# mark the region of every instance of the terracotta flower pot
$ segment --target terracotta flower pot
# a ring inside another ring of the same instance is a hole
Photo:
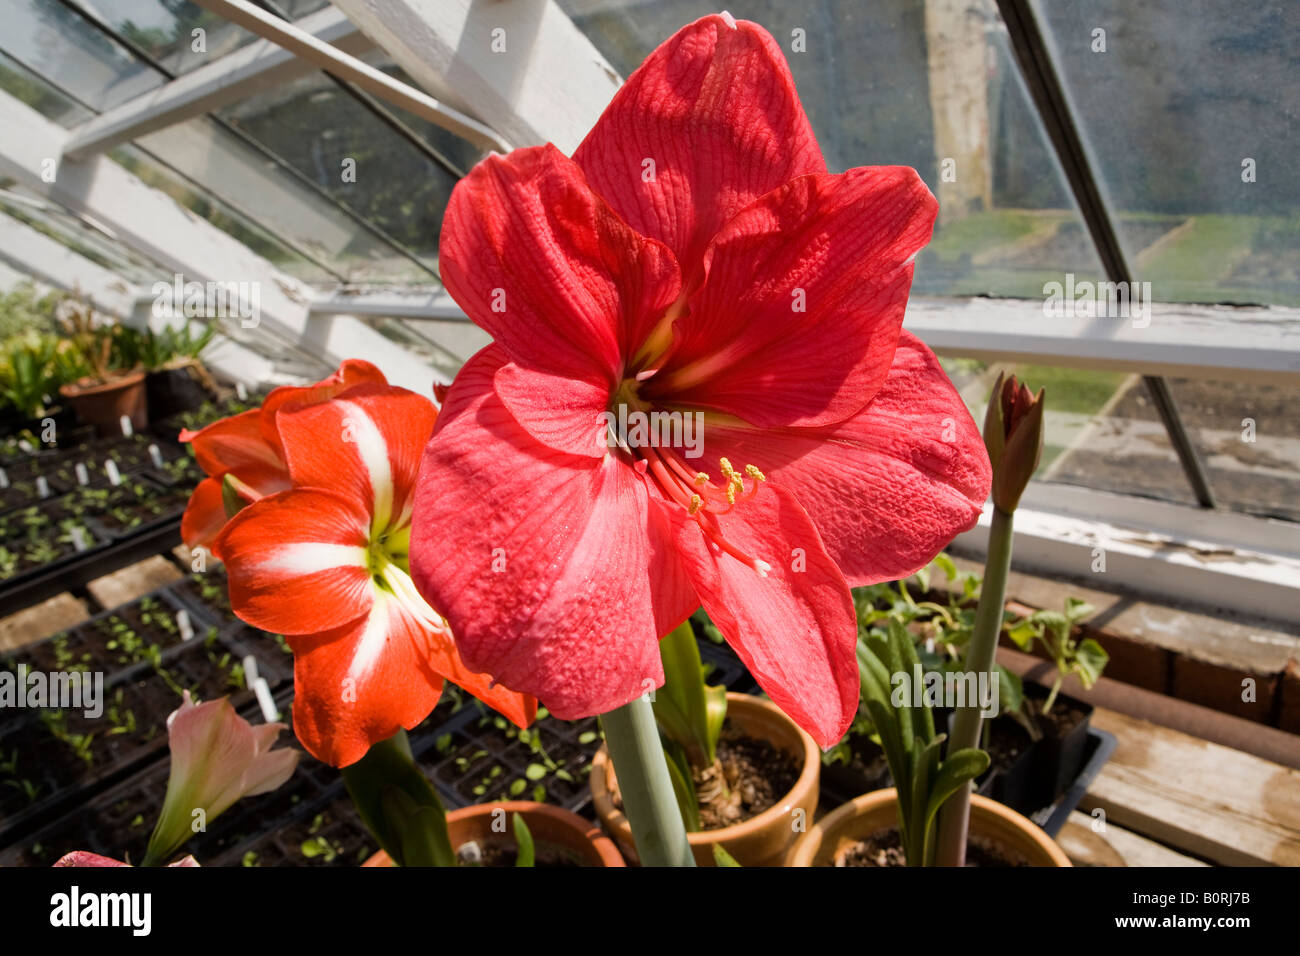
[[[794,867],[820,866],[830,862],[844,847],[879,831],[895,826],[897,821],[896,789],[889,788],[862,795],[829,813],[802,835],[790,850],[785,864]],[[992,841],[1015,855],[1022,857],[1032,866],[1068,867],[1072,865],[1060,847],[1042,830],[1025,817],[993,800],[974,794],[971,799],[971,833]]]
[[[144,371],[134,371],[115,377],[106,382],[94,384],[68,383],[59,388],[60,395],[67,400],[82,423],[94,426],[101,437],[121,435],[121,417],[128,416],[134,429],[138,431],[148,425],[148,418]]]
[[[573,813],[554,806],[528,801],[506,801],[472,806],[451,811],[446,816],[451,845],[458,851],[466,843],[477,842],[481,845],[496,842],[515,846],[510,818],[517,813],[522,815],[540,851],[546,845],[590,867],[624,867],[625,863],[614,843],[592,824]],[[365,861],[364,866],[392,866],[392,860],[381,850]],[[494,822],[505,819],[505,831],[492,829]],[[504,817],[493,815],[499,810],[504,811]]]
[[[810,826],[819,797],[820,753],[813,739],[771,702],[747,694],[727,693],[727,718],[747,734],[767,741],[779,749],[794,756],[801,767],[800,775],[790,792],[780,802],[755,817],[725,828],[689,833],[687,837],[699,866],[714,866],[713,845],[718,843],[743,866],[780,866],[789,847],[803,827]],[[602,748],[593,759],[590,781],[596,811],[606,830],[611,833],[629,860],[637,859],[629,821],[614,800],[618,784],[606,749]]]

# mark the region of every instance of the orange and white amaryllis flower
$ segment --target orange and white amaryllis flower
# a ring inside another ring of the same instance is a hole
[[[291,488],[259,499],[233,517],[214,541],[214,552],[226,563],[233,611],[252,626],[286,634],[295,657],[294,730],[314,756],[339,767],[359,760],[372,744],[419,723],[435,706],[445,678],[461,686],[522,726],[533,720],[537,701],[494,684],[489,676],[470,672],[462,662],[447,624],[418,594],[409,577],[409,553],[414,487],[422,451],[438,414],[430,400],[404,389],[371,382],[316,404],[285,403],[275,412],[275,428]]]
[[[363,360],[351,359],[342,363],[337,371],[321,381],[309,386],[283,386],[272,390],[260,407],[213,423],[197,431],[183,429],[178,440],[192,444],[197,462],[208,476],[195,489],[182,519],[181,535],[189,548],[209,547],[228,519],[223,499],[223,482],[227,475],[232,476],[247,501],[288,489],[291,483],[276,425],[276,415],[282,407],[317,403],[326,401],[358,385],[368,383],[387,384],[383,374],[372,364]]]

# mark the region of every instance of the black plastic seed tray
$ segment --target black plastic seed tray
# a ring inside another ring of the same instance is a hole
[[[183,642],[178,631],[161,625],[166,620],[175,628],[175,614],[183,605],[164,588],[129,604],[101,614],[60,635],[6,656],[5,667],[16,673],[19,663],[43,674],[76,670],[103,674],[102,714],[87,717],[86,708],[20,710],[0,722],[0,846],[123,778],[159,756],[166,746],[165,720],[180,703],[182,689],[204,700],[229,694],[236,707],[256,712],[255,695],[246,688],[245,660],[251,654],[272,692],[292,686],[292,660],[276,645],[250,629],[223,630],[201,617],[194,620],[195,637]]]

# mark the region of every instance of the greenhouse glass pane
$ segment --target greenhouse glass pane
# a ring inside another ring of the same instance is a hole
[[[1151,283],[1155,297],[1163,300],[1300,305],[1300,180],[1293,174],[1300,149],[1300,76],[1295,57],[1295,40],[1300,34],[1300,5],[1291,0],[1262,0],[1247,4],[1207,0],[1159,0],[1138,4],[1114,0],[1036,3],[1100,182],[1119,221],[1119,236],[1135,276]]]
[[[430,276],[436,276],[438,236],[443,212],[457,178],[424,154],[324,74],[317,73],[267,91],[218,112],[221,117],[251,137],[420,261]]]
[[[915,168],[940,200],[940,220],[931,245],[918,256],[913,290],[929,294],[1043,297],[1045,284],[1072,272],[1080,280],[1100,277],[1100,265],[1015,66],[994,0],[817,0],[794,5],[780,0],[740,0],[726,5],[733,15],[763,24],[783,48],[804,105],[832,172],[863,165],[907,165]],[[720,8],[706,0],[669,0],[631,3],[626,0],[559,0],[562,7],[624,77],[680,26]]]
[[[971,359],[945,357],[940,360],[979,424],[983,422],[989,396],[998,373],[1014,374],[1034,391],[1045,389],[1046,427],[1042,457],[1035,478],[1040,481],[1058,482],[1110,492],[1145,496],[1194,506],[1196,502],[1183,470],[1141,376],[1124,372],[1054,366],[1006,363],[987,364]]]
[[[48,119],[66,128],[70,128],[94,116],[94,113],[48,83],[41,77],[7,55],[0,52],[0,89],[36,110]]]
[[[95,228],[61,206],[13,183],[0,179],[0,212],[33,228],[98,266],[118,274],[132,284],[150,283],[167,275],[167,270],[132,250],[114,238]]]
[[[339,278],[349,282],[430,280],[428,273],[325,196],[306,184],[287,167],[275,162],[212,119],[205,117],[191,120],[139,138],[135,143],[221,200]]]
[[[107,155],[150,186],[167,194],[175,201],[235,238],[277,268],[304,281],[328,283],[334,279],[332,275],[273,236],[257,223],[192,182],[179,175],[136,146],[126,145],[115,149]]]
[[[141,50],[164,70],[174,75],[186,72],[216,57],[229,53],[254,40],[255,36],[215,14],[183,0],[113,0],[109,3],[86,0],[73,0],[87,17],[104,25],[123,39]]]
[[[1300,522],[1300,419],[1295,410],[1300,407],[1300,388],[1260,384],[1252,382],[1172,378],[1167,381],[1183,420],[1202,457],[1219,507]],[[1146,408],[1132,410],[1135,416],[1158,420],[1158,415],[1148,402]]]
[[[11,0],[6,4],[4,28],[0,35],[0,50],[91,108],[101,111],[160,86],[166,80],[163,75],[137,59],[124,47],[105,36],[75,11],[54,0]]]
[[[91,0],[73,0],[80,9],[144,52],[164,70],[174,75],[183,74],[216,58],[234,51],[254,40],[256,36],[222,17],[186,0],[113,0],[106,2]],[[329,5],[326,0],[290,0],[269,6],[292,20]]]
[[[398,119],[412,130],[462,174],[467,173],[484,154],[480,148],[456,135],[416,115],[396,108],[391,109]],[[389,55],[380,49],[375,49],[359,57],[365,62],[411,87],[419,89],[419,85],[395,63]]]

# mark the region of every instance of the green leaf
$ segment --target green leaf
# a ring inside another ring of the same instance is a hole
[[[717,867],[741,867],[741,864],[719,844],[713,844],[712,848],[714,860]]]
[[[911,668],[905,666],[903,658],[903,644],[910,644],[910,638],[900,622],[890,619],[888,629],[885,662],[889,672],[891,687],[893,678],[904,673],[910,681],[912,674]],[[892,694],[889,702],[896,715],[899,736],[906,744],[905,749],[909,749],[911,740],[915,734],[912,717],[912,710],[911,706],[893,707]],[[917,689],[913,688],[913,700]]]
[[[1064,614],[1049,610],[1039,610],[1032,615],[1030,620],[1050,630],[1059,640],[1069,633],[1070,623]]]
[[[928,803],[926,809],[926,819],[925,826],[928,828],[945,802],[967,782],[979,777],[989,766],[989,755],[983,751],[972,748],[966,748],[949,755],[943,762],[931,783]]]
[[[932,714],[925,701],[924,686],[912,686],[911,717],[912,732],[921,738],[922,744],[927,744],[933,739],[935,732]],[[923,673],[911,634],[901,624],[891,623],[891,639],[898,644],[898,655],[907,674],[913,679],[918,672]]]
[[[917,583],[919,591],[924,592],[929,591],[930,583],[929,567],[927,566],[916,572],[913,577]]]
[[[1073,664],[1085,689],[1091,688],[1099,678],[1109,659],[1109,655],[1095,639],[1087,638],[1078,645]]]
[[[927,811],[931,789],[931,781],[937,772],[944,735],[939,735],[926,743],[918,737],[914,744],[912,779],[912,790],[905,812],[903,804],[899,805],[900,823],[905,814],[906,821],[904,849],[909,866],[924,866],[928,860],[929,822]]]
[[[889,707],[888,703],[869,698],[866,705],[879,734],[881,747],[884,752],[899,795],[900,806],[906,805],[911,793],[911,779],[910,740],[905,744],[900,732],[895,710]]]
[[[1005,631],[1007,635],[1021,651],[1028,652],[1039,632],[1031,618],[1024,618],[1014,624]]]
[[[857,645],[857,653],[861,685],[864,698],[876,700],[888,706],[890,697],[890,683],[888,670],[882,660],[877,649],[873,649],[873,644],[878,647],[880,639],[866,638],[859,638]]]
[[[1082,599],[1074,597],[1067,597],[1065,601],[1065,617],[1072,624],[1090,617],[1095,611],[1094,606]]]
[[[690,765],[683,748],[676,741],[664,740],[664,752],[671,782],[686,829],[690,832],[697,832],[702,828],[699,813],[698,797],[693,782]]]
[[[958,570],[955,563],[951,557],[942,551],[933,559],[932,563],[941,569],[949,582],[957,578]]]
[[[427,865],[456,866],[456,860],[446,829],[445,812],[435,790],[413,761],[405,732],[400,730],[394,736],[373,745],[361,760],[341,770],[345,785],[364,823],[379,844],[399,866]]]
[[[688,620],[660,640],[660,652],[665,677],[664,684],[655,695],[653,706],[656,719],[663,734],[683,746],[693,764],[704,766],[712,764],[716,756],[716,744],[725,716],[725,688],[711,688],[705,683],[703,667],[693,630]]]
[[[518,848],[515,866],[519,868],[532,868],[535,864],[535,845],[532,835],[522,814],[514,813],[512,824]]]
[[[1017,674],[1008,670],[1000,665],[994,664],[998,679],[1000,713],[1012,713],[1020,711],[1024,700],[1022,678]]]

